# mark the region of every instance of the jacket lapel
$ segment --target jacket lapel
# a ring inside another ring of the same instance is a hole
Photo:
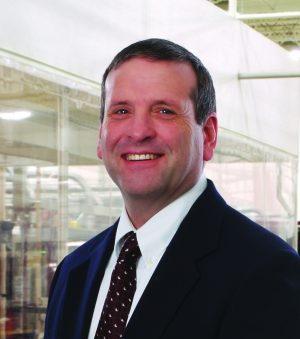
[[[63,325],[61,337],[64,338],[79,338],[77,339],[87,338],[93,312],[99,289],[105,270],[108,261],[113,249],[117,223],[117,221],[107,232],[101,242],[90,250],[84,260],[74,268],[70,272],[66,289],[67,293],[65,304],[68,309],[63,309]]]
[[[177,310],[184,301],[188,294],[198,282],[201,277],[201,271],[199,271],[199,261],[213,252],[217,249],[223,208],[226,204],[215,189],[211,181],[208,181],[208,186],[201,196],[199,197],[182,223],[167,249],[144,292],[129,322],[125,334],[125,338],[141,338],[145,339],[160,338],[175,315]]]

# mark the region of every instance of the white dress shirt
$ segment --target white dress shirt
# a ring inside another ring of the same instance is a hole
[[[205,176],[202,175],[196,185],[182,195],[170,204],[161,210],[151,218],[139,229],[135,229],[128,216],[125,208],[123,209],[117,229],[114,248],[106,268],[105,273],[99,291],[90,327],[88,339],[94,339],[95,335],[111,280],[111,275],[118,258],[122,246],[124,241],[124,235],[130,231],[136,232],[138,242],[141,252],[141,256],[137,263],[136,277],[137,281],[136,289],[127,322],[128,322],[149,281],[166,249],[182,221],[198,197],[202,194],[206,187],[207,183]]]

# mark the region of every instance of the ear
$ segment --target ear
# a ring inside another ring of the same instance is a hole
[[[213,156],[214,150],[216,146],[217,141],[218,123],[216,113],[213,113],[208,116],[204,122],[202,127],[203,135],[203,160],[206,161],[210,161]]]
[[[102,150],[101,141],[102,125],[100,125],[99,132],[98,140],[97,149],[97,155],[99,159],[102,159]]]

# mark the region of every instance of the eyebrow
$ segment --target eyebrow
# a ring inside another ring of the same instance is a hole
[[[173,101],[172,100],[168,101],[160,100],[158,100],[154,102],[153,105],[153,106],[158,105],[168,105],[166,106],[171,105],[175,105],[177,104]]]
[[[110,105],[110,107],[113,106],[123,105],[127,105],[130,103],[127,101],[114,101],[116,102],[112,102]]]
[[[154,102],[151,102],[151,105],[152,107],[155,106],[163,105],[168,106],[178,106],[178,103],[175,101],[171,99],[172,100],[166,99],[168,100],[154,100]],[[111,102],[112,103],[108,106],[111,107],[126,105],[130,105],[132,104],[128,101],[124,100],[117,101],[118,100]]]

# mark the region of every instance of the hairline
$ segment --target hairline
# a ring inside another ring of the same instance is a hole
[[[210,74],[199,58],[184,47],[168,40],[156,38],[149,39],[138,41],[122,49],[113,59],[103,74],[102,79],[101,86],[100,119],[102,124],[105,114],[106,88],[106,81],[111,71],[118,69],[122,64],[134,58],[142,58],[153,62],[164,61],[188,64],[193,68],[196,79],[196,87],[191,90],[190,97],[194,105],[195,120],[200,125],[212,114],[216,113],[216,98],[214,85]]]

